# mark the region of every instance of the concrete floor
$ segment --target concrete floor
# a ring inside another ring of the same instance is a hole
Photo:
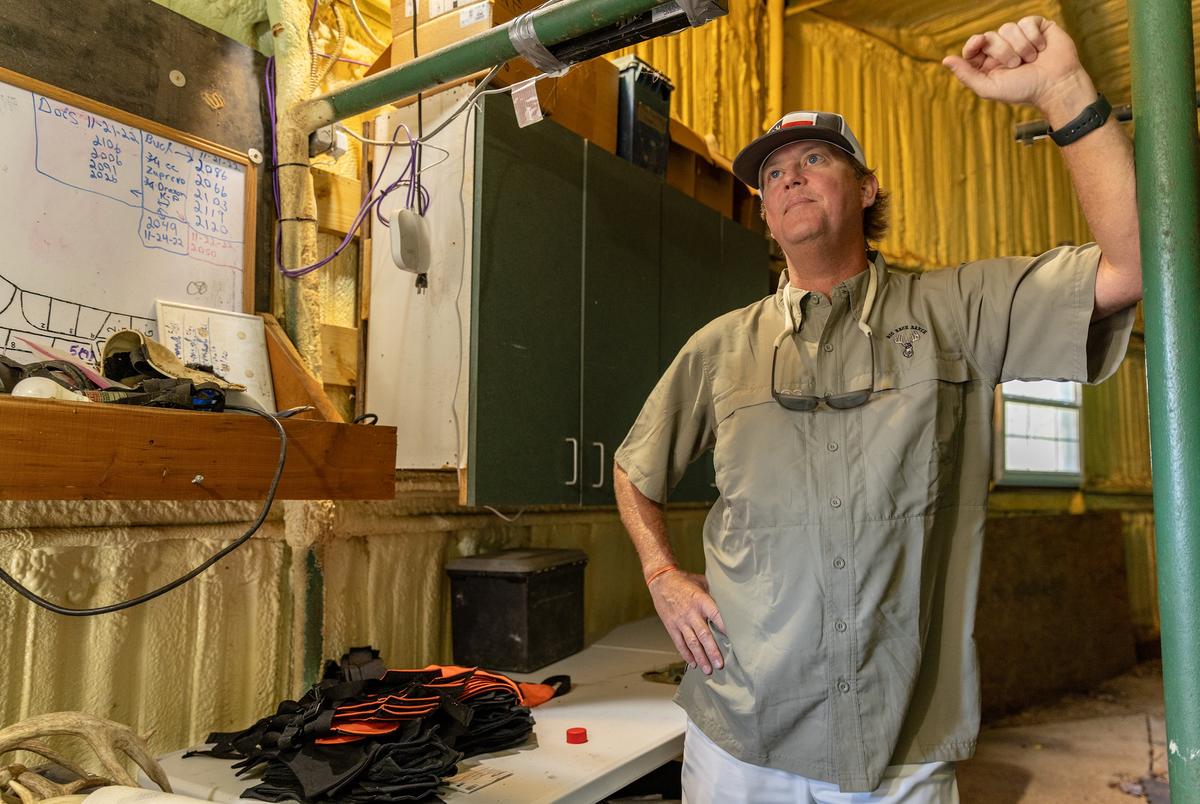
[[[1065,804],[1069,802],[1110,802],[1114,804],[1130,804],[1140,799],[1165,804],[1169,801],[1164,780],[1167,769],[1161,665],[1157,662],[1147,662],[1085,694],[1070,695],[1052,704],[1031,708],[983,727],[975,757],[956,766],[962,803],[967,804]]]
[[[1167,770],[1161,664],[1156,661],[1139,664],[1132,671],[1102,684],[1087,693],[1068,695],[1053,703],[1029,708],[983,726],[975,757],[956,766],[961,804],[1133,804],[1138,801],[1170,804],[1165,780]],[[679,804],[676,799],[655,795],[614,798],[610,802],[656,801],[660,804]]]

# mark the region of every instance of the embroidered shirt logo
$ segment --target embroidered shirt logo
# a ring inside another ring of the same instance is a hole
[[[903,357],[911,359],[914,355],[914,346],[928,331],[924,328],[915,324],[911,324],[898,327],[885,335],[888,340],[900,346]]]

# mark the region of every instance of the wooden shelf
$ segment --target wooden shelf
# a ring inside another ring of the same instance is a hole
[[[204,413],[101,404],[0,397],[0,500],[62,499],[73,500],[231,500],[264,498],[277,463],[279,438],[271,423],[253,415],[236,413]],[[288,437],[287,461],[276,499],[391,499],[394,495],[395,427],[356,425],[290,418],[282,422]]]

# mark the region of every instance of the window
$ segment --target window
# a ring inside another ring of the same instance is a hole
[[[1081,389],[1078,383],[1046,381],[1009,381],[1000,386],[1000,414],[998,418],[997,459],[997,483],[1016,485],[1079,486],[1082,480],[1080,437],[1080,411]]]

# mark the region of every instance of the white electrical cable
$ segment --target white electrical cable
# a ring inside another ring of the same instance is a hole
[[[356,140],[366,145],[387,146],[410,144],[414,141],[410,139],[403,141],[388,141],[367,138],[354,132],[339,122],[337,128]],[[447,161],[451,157],[450,151],[420,140],[416,140],[418,147],[423,149],[428,148],[441,154],[441,158],[437,161],[423,167],[420,174]]]
[[[360,26],[376,46],[386,48],[390,46],[390,43],[381,40],[376,36],[367,23],[357,3],[357,0],[349,0],[349,4]]]

